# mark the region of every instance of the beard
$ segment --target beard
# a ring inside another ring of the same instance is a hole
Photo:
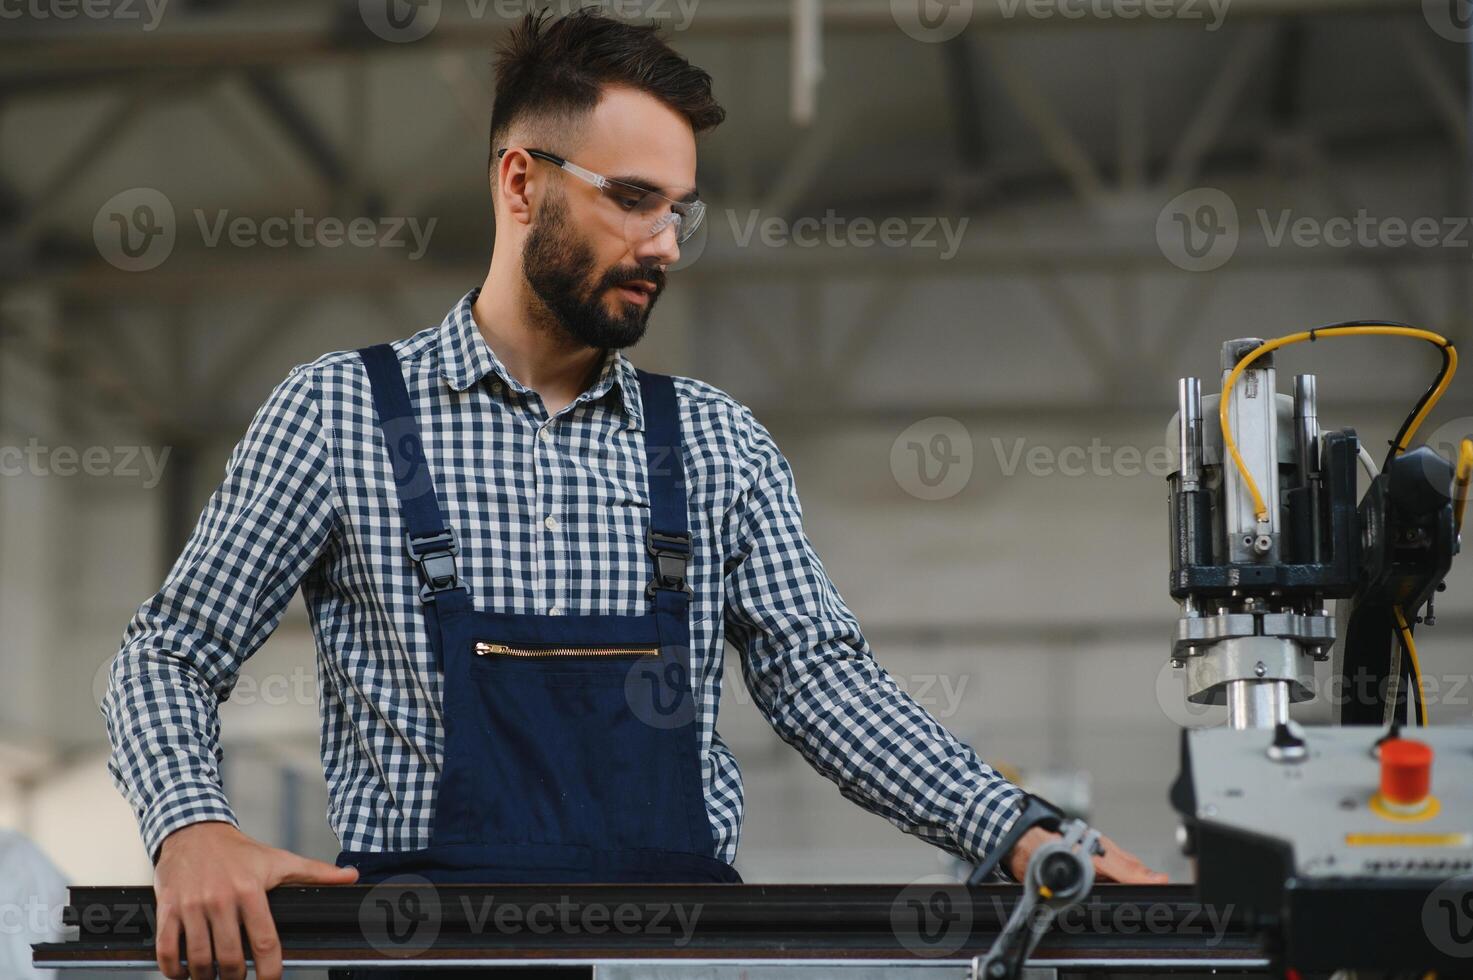
[[[657,268],[615,266],[601,275],[594,275],[595,258],[591,246],[579,237],[568,219],[565,197],[559,193],[548,195],[523,248],[522,263],[524,278],[551,316],[555,328],[577,345],[597,348],[620,349],[631,346],[643,337],[649,316],[665,284],[665,273]],[[637,279],[653,283],[654,289],[642,307],[618,299],[619,313],[609,313],[603,296],[611,288]]]

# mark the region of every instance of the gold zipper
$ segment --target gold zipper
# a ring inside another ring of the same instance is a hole
[[[474,651],[478,656],[497,655],[521,657],[564,656],[658,656],[659,647],[577,647],[543,648],[516,647],[502,644],[478,641],[474,645]]]

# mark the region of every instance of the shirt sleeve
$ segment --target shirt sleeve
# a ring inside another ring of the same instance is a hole
[[[749,429],[743,486],[723,525],[727,559],[725,585],[727,636],[742,650],[745,681],[759,709],[781,738],[796,748],[815,769],[833,781],[844,796],[908,832],[976,864],[1000,842],[1015,821],[1020,792],[904,692],[874,658],[852,612],[846,607],[804,532],[791,469],[765,429],[746,412]]]
[[[189,824],[214,820],[239,825],[221,786],[218,706],[233,691],[241,667],[274,630],[304,574],[324,550],[334,529],[330,452],[325,443],[310,369],[298,367],[269,395],[229,458],[223,481],[213,493],[187,543],[158,592],[141,606],[126,628],[120,649],[111,664],[107,689],[101,704],[111,746],[107,770],[136,813],[144,846],[156,864],[164,837]]]

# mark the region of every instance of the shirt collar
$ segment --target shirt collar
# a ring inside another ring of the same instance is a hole
[[[473,305],[481,290],[477,287],[470,290],[447,314],[440,327],[439,340],[441,371],[447,383],[456,391],[465,391],[492,373],[513,390],[526,395],[530,391],[509,374],[485,340],[474,318]],[[621,351],[611,350],[606,354],[597,380],[589,389],[579,395],[575,402],[592,402],[611,394],[624,413],[629,428],[639,430],[643,428],[642,407],[637,376],[633,365]]]

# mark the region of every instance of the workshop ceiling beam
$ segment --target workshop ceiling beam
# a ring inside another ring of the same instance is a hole
[[[1258,69],[1264,56],[1271,48],[1278,25],[1268,23],[1254,25],[1244,32],[1230,50],[1201,100],[1196,112],[1185,129],[1170,159],[1163,182],[1164,188],[1172,194],[1195,185],[1206,158],[1230,117],[1243,89]]]
[[[1303,105],[1306,28],[1304,20],[1296,17],[1288,19],[1280,29],[1268,89],[1268,115],[1282,132],[1296,129],[1302,116]]]
[[[156,72],[180,68],[237,69],[308,65],[371,54],[403,56],[438,48],[487,49],[512,20],[449,16],[451,4],[426,36],[411,43],[394,44],[376,39],[357,21],[349,31],[340,17],[307,4],[262,13],[254,10],[165,18],[156,29],[148,32],[68,22],[63,31],[50,24],[7,22],[6,37],[0,44],[0,89],[44,77],[60,80],[80,74],[114,81],[122,71]],[[793,0],[705,0],[680,32],[681,38],[725,40],[756,36],[784,36],[792,31]],[[1233,20],[1305,14],[1399,12],[1420,14],[1421,0],[1232,0]],[[825,34],[898,32],[890,0],[826,0],[821,8]],[[1092,21],[1067,17],[1033,18],[1009,15],[1015,8],[1008,4],[976,3],[966,24],[968,33],[1013,29],[1045,30],[1077,27]],[[1079,7],[1095,23],[1123,29],[1152,26],[1174,19],[1171,15],[1130,19],[1094,15],[1088,4]],[[1180,23],[1197,26],[1202,0],[1160,0],[1164,4],[1194,16]]]
[[[145,88],[121,96],[114,107],[103,113],[91,131],[50,173],[45,182],[26,204],[23,214],[9,233],[22,242],[32,241],[53,211],[82,176],[108,159],[108,154],[152,104],[154,91]]]
[[[989,63],[1020,115],[1041,140],[1050,158],[1065,176],[1079,198],[1089,205],[1099,204],[1104,195],[1104,185],[1098,169],[1085,147],[1076,139],[1057,110],[1038,85],[1013,58],[1010,52],[993,36],[984,40]]]
[[[1470,153],[1470,138],[1469,115],[1473,108],[1473,102],[1460,91],[1459,79],[1444,72],[1434,49],[1427,37],[1404,24],[1398,24],[1393,27],[1393,35],[1404,57],[1400,60],[1408,66],[1414,78],[1426,96],[1446,130],[1449,141],[1456,153],[1466,161]]]
[[[988,155],[988,143],[983,117],[975,55],[969,39],[963,34],[939,45],[945,74],[946,103],[950,117],[954,149],[959,165],[968,172],[977,173],[985,167]]]
[[[328,187],[339,187],[348,180],[351,169],[328,139],[303,105],[290,92],[278,77],[264,70],[250,70],[243,75],[247,88],[289,141],[308,163],[322,184]]]

